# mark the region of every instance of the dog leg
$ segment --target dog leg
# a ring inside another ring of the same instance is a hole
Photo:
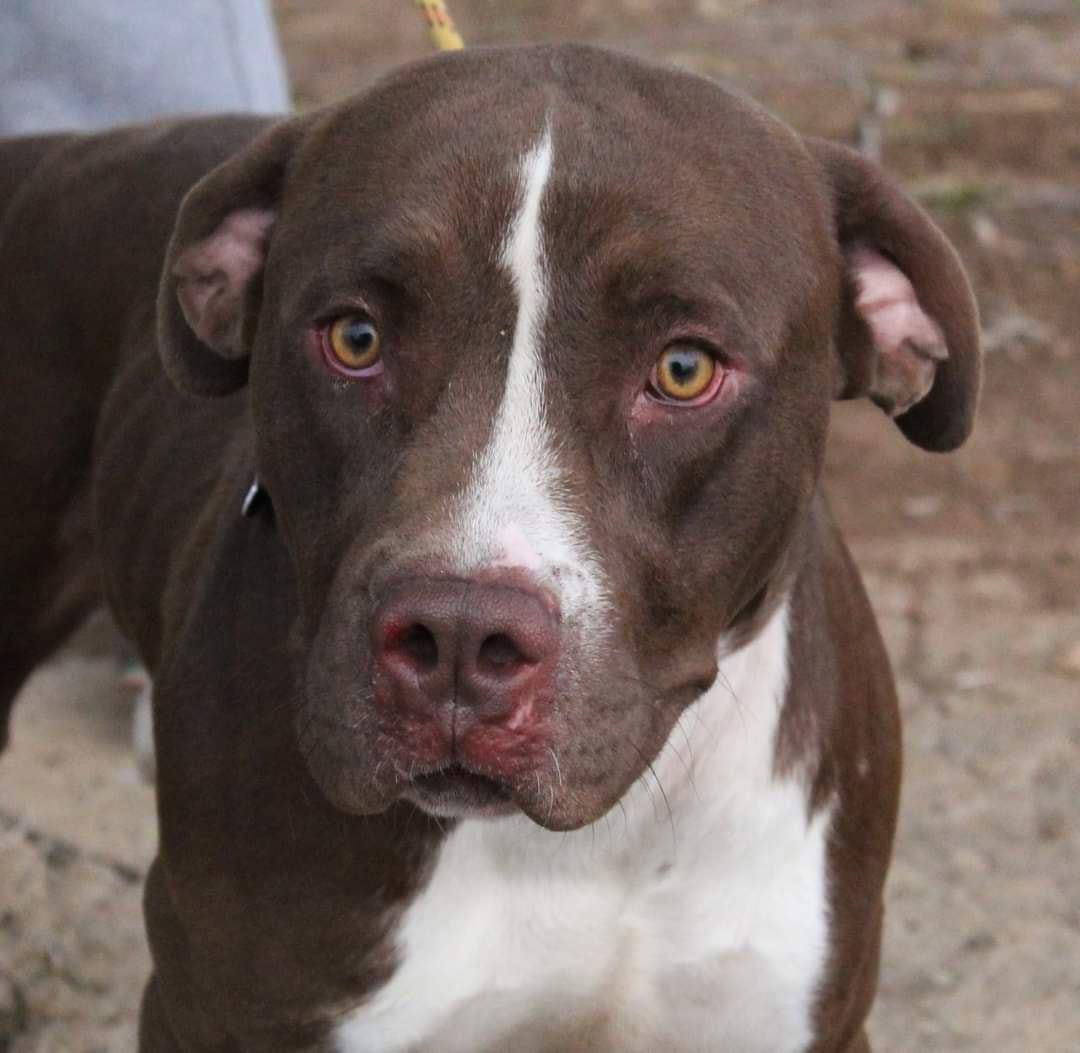
[[[36,667],[50,656],[81,624],[100,603],[97,575],[87,546],[81,551],[71,548],[47,551],[21,563],[4,563],[12,585],[0,612],[0,751],[7,745],[11,708],[23,684]],[[0,552],[4,552],[3,541],[0,537]]]
[[[140,1015],[138,1047],[139,1053],[182,1053],[181,1047],[174,1036],[165,1016],[158,989],[156,977],[151,976],[144,991]]]
[[[66,640],[101,602],[98,571],[94,555],[89,474],[89,451],[93,426],[92,417],[77,410],[50,408],[40,391],[27,391],[18,400],[19,384],[0,393],[0,418],[5,424],[0,439],[0,489],[5,507],[0,519],[0,750],[6,744],[10,711],[21,686],[32,671]],[[34,435],[33,422],[54,413],[63,419],[46,438]],[[0,356],[0,373],[16,373],[20,362],[13,349],[5,345]],[[5,322],[0,303],[0,330]]]

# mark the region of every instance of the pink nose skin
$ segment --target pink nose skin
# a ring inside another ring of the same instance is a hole
[[[558,613],[544,595],[529,588],[497,581],[425,577],[408,579],[388,588],[386,598],[376,610],[373,625],[377,697],[426,725],[438,725],[452,750],[469,754],[470,730],[482,731],[470,737],[486,756],[474,759],[501,768],[499,754],[522,745],[521,739],[534,737],[540,717],[537,703],[547,699],[559,650]]]

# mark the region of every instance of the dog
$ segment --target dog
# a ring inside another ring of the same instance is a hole
[[[836,398],[871,398],[918,447],[950,451],[970,434],[980,377],[977,309],[957,255],[927,216],[872,163],[845,147],[801,136],[756,105],[706,80],[581,45],[458,52],[404,68],[347,102],[288,119],[208,118],[4,142],[0,172],[3,456],[4,715],[21,681],[103,597],[152,674],[161,850],[147,877],[145,911],[153,964],[140,1015],[142,1053],[321,1050],[343,1053],[719,1050],[866,1053],[900,780],[901,740],[892,674],[866,596],[819,488],[830,403]]]

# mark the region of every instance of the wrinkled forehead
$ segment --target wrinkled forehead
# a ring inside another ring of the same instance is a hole
[[[548,157],[538,220],[547,265],[598,281],[619,275],[628,293],[679,292],[679,285],[724,292],[732,301],[749,306],[766,286],[801,295],[800,276],[812,274],[822,253],[824,208],[808,158],[794,134],[754,106],[696,78],[642,67],[589,52],[553,66],[541,61],[542,51],[514,61],[488,54],[461,62],[424,64],[325,116],[307,137],[290,180],[284,218],[317,246],[328,269],[379,270],[388,280],[407,280],[432,269],[467,271],[481,279],[486,268],[497,270],[527,187],[529,162],[543,143]],[[784,305],[773,299],[778,324]]]

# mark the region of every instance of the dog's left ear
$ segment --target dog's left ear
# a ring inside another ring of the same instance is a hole
[[[198,182],[182,201],[165,260],[157,301],[159,349],[167,375],[182,390],[196,395],[215,396],[229,394],[246,384],[261,277],[288,162],[300,133],[295,119],[273,126]]]
[[[873,163],[845,147],[814,138],[805,141],[823,172],[833,203],[835,229],[846,269],[837,336],[840,366],[837,396],[841,398],[868,396],[893,418],[909,440],[928,450],[943,451],[956,448],[970,435],[981,376],[978,312],[970,286],[956,252],[925,212]]]

